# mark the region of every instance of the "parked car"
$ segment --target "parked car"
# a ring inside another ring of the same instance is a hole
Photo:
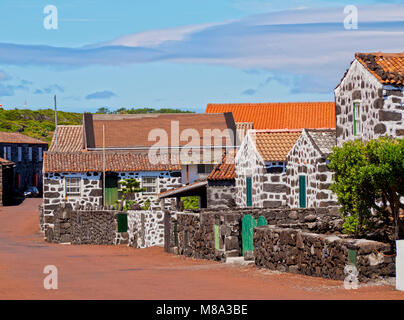
[[[24,192],[24,196],[27,197],[37,197],[39,196],[39,192],[37,188],[35,187],[28,187],[26,191]]]

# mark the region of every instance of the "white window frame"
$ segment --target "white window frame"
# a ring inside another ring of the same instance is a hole
[[[156,176],[143,176],[142,179],[142,188],[146,188],[145,192],[144,190],[143,193],[144,194],[157,194],[158,192],[158,177]],[[154,183],[152,182],[145,182],[146,179],[154,179]],[[153,193],[153,191],[148,191],[147,188],[153,188],[155,189]]]
[[[362,134],[362,123],[361,116],[362,110],[361,105],[361,101],[354,101],[353,104],[353,126],[355,126],[357,127],[353,129],[354,136],[361,136]]]
[[[82,183],[82,179],[79,177],[65,177],[65,196],[67,197],[71,197],[75,198],[77,197],[81,197]],[[75,192],[73,192],[69,191],[69,188],[75,188],[79,190]],[[73,180],[73,179],[78,181],[74,184],[72,185],[68,182],[72,180]]]
[[[18,162],[22,162],[22,147],[18,147],[17,151],[18,150],[18,152],[17,152],[18,154]]]

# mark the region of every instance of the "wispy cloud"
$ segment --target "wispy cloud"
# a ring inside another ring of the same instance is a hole
[[[89,100],[96,99],[109,99],[117,96],[114,92],[106,90],[102,91],[100,91],[90,94],[85,97],[85,99]]]
[[[332,89],[339,80],[352,59],[355,52],[383,51],[388,52],[402,51],[404,47],[404,6],[391,4],[359,7],[359,30],[345,30],[343,26],[344,16],[343,7],[316,9],[297,9],[250,16],[243,19],[160,30],[147,31],[124,36],[105,42],[78,48],[70,48],[0,43],[0,62],[4,65],[41,65],[76,67],[83,67],[91,65],[122,65],[160,61],[167,61],[179,63],[199,63],[231,66],[252,73],[264,70],[274,75],[269,81],[277,81],[282,84],[291,86],[295,92],[312,91],[320,92]]]
[[[248,95],[250,96],[255,94],[256,92],[256,90],[254,89],[249,89],[245,90],[240,94],[244,95]]]

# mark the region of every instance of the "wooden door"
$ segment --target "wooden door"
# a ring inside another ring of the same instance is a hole
[[[112,174],[107,173],[106,175],[105,186],[105,205],[107,206],[111,205],[115,205],[117,200],[118,200],[118,177],[116,174],[110,173]]]

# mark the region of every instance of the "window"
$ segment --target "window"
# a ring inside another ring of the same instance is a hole
[[[361,126],[361,112],[360,103],[354,103],[353,106],[353,132],[354,136],[360,135],[362,133]]]
[[[21,162],[22,160],[22,147],[18,147],[18,162]]]
[[[265,164],[266,172],[269,173],[281,173],[286,172],[286,162],[268,162],[266,163]]]
[[[145,188],[144,194],[145,193],[156,194],[157,192],[157,178],[155,177],[142,177],[142,187]]]
[[[38,147],[38,162],[41,162],[42,160],[42,147]]]
[[[28,157],[29,161],[32,161],[32,147],[28,147]]]
[[[4,146],[3,149],[3,158],[7,160],[12,160],[11,157],[11,146]]]
[[[211,173],[214,167],[214,165],[212,164],[198,164],[197,167],[198,174],[207,174]]]
[[[66,196],[79,196],[81,195],[80,188],[80,183],[81,179],[79,178],[65,178],[66,186]]]

